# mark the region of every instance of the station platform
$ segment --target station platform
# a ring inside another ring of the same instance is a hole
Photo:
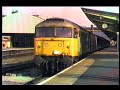
[[[40,83],[36,84],[39,85],[119,85],[119,53],[115,47],[108,47],[110,48],[105,48],[105,49],[98,52],[95,52],[95,53],[80,61],[76,63],[72,66],[69,67],[57,74]]]

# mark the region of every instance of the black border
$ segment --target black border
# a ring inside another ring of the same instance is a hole
[[[2,6],[119,6],[119,2],[116,0],[111,1],[113,0],[75,0],[77,1],[73,0],[65,0],[67,1],[63,0],[64,1],[60,0],[36,0],[37,1],[33,0],[2,0]],[[54,89],[58,90],[62,89],[63,90],[63,89],[67,90],[71,89],[69,90],[84,90],[84,87],[81,85],[70,85],[72,86],[65,85],[65,86],[63,85],[59,87],[56,87],[59,85],[54,86],[53,84],[53,86],[49,85],[50,86],[45,86],[41,85],[43,86],[38,86],[37,85],[37,90],[40,89],[38,90],[43,90],[47,89],[50,90]],[[119,85],[111,85],[110,87],[110,85],[106,87],[106,86],[104,87],[96,85],[97,86],[91,85],[93,86],[87,85],[85,85],[85,89],[86,88],[85,90],[88,89],[91,90],[95,89],[95,90],[99,89],[100,90],[100,89],[107,90],[106,88],[113,90],[119,89],[118,88],[117,86]],[[4,89],[3,90],[5,89],[10,90],[17,89],[21,89],[24,88],[20,86],[22,85],[16,87],[14,84],[14,86],[10,85],[3,85]],[[36,90],[34,89],[36,86],[32,86],[32,85],[28,87],[27,85],[27,89],[28,88],[32,90]],[[1,36],[2,38],[2,34],[1,32]],[[2,13],[1,16],[2,18]],[[2,23],[1,26],[2,28]],[[24,86],[25,87],[26,89],[26,86]]]
[[[119,4],[120,4],[118,0],[2,0],[2,6],[67,6],[65,5],[70,6],[119,6]]]

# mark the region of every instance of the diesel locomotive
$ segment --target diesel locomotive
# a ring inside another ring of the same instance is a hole
[[[41,22],[35,26],[35,30],[34,47],[34,52],[35,58],[34,56],[34,61],[37,66],[41,71],[43,74],[50,73],[51,73],[62,70],[62,69],[67,67],[79,61],[81,57],[82,57],[96,51],[109,46],[109,41],[101,37],[95,35],[89,32],[80,26],[68,20],[60,18],[50,18],[48,19],[47,19],[42,22]]]

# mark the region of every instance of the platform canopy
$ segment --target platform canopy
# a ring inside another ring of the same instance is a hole
[[[108,37],[114,39],[115,41],[117,36],[116,32],[119,32],[119,14],[115,13],[108,12],[95,10],[91,9],[83,8],[81,8],[91,22],[92,22],[101,30],[105,33]]]

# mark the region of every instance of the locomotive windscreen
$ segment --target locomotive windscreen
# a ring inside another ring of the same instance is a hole
[[[36,37],[58,37],[67,38],[71,38],[72,36],[72,29],[71,28],[59,27],[56,28],[52,27],[38,27],[40,28],[36,28]]]

